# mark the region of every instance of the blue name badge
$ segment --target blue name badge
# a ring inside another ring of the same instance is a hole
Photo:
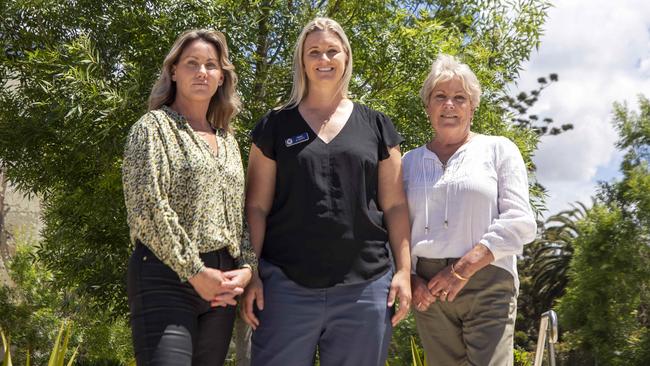
[[[307,132],[285,139],[285,146],[288,147],[304,142],[308,140],[309,140],[309,136]]]

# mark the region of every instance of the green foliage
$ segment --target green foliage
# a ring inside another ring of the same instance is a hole
[[[71,323],[67,323],[64,321],[61,325],[48,361],[48,366],[61,366],[65,365],[65,357],[68,352],[68,347],[72,330]],[[77,346],[73,352],[67,364],[69,366],[71,366],[77,356],[79,346]]]
[[[636,313],[640,304],[639,285],[643,283],[646,270],[642,268],[638,257],[642,250],[636,242],[636,227],[625,222],[618,207],[596,205],[591,210],[586,219],[580,226],[581,234],[576,241],[574,257],[570,271],[570,284],[565,295],[560,301],[559,313],[561,317],[561,323],[571,330],[573,336],[581,345],[607,364],[629,364],[620,355],[621,350],[625,349],[628,335],[635,333]]]
[[[538,101],[542,91],[553,83],[558,81],[558,75],[554,73],[549,75],[549,81],[544,77],[538,78],[538,87],[528,93],[522,91],[515,97],[507,95],[502,97],[502,101],[506,103],[507,109],[513,117],[513,121],[515,125],[521,128],[531,128],[540,135],[557,135],[567,131],[573,129],[573,125],[569,123],[562,124],[560,127],[552,126],[553,119],[549,117],[544,117],[540,122],[540,117],[536,115],[527,115],[528,110]]]
[[[650,302],[650,170],[648,165],[650,156],[650,101],[642,95],[639,99],[640,113],[631,112],[622,104],[615,104],[614,122],[620,135],[619,148],[627,150],[621,169],[624,178],[620,181],[604,184],[599,193],[597,202],[578,225],[580,234],[575,241],[574,254],[569,273],[570,280],[565,295],[560,302],[559,312],[561,321],[568,331],[565,337],[571,349],[578,354],[591,354],[597,363],[611,365],[647,365],[650,360],[648,353],[648,331],[650,324],[647,316]]]
[[[0,338],[2,339],[2,343],[3,349],[4,350],[2,360],[3,358],[2,365],[7,366],[12,366],[11,356],[10,349],[10,341],[5,335],[1,327],[0,330]]]
[[[406,318],[399,323],[397,327],[393,328],[392,341],[389,348],[388,362],[392,365],[413,365],[413,355],[414,349],[418,349],[419,355],[423,356],[422,349],[419,338],[418,336],[412,341],[412,337],[417,334],[414,315],[411,311]],[[417,344],[413,344],[414,340]]]
[[[534,354],[520,349],[515,347],[514,352],[514,365],[517,366],[533,366],[534,356]]]
[[[423,351],[418,345],[414,337],[412,336],[411,335],[410,340],[411,350],[413,362],[413,366],[425,366],[427,365],[426,356]]]
[[[35,365],[47,364],[54,346],[59,343],[58,351],[78,347],[78,353],[76,357],[79,363],[100,362],[125,363],[132,358],[129,327],[125,318],[112,318],[109,312],[89,306],[89,301],[81,297],[73,290],[62,288],[56,283],[51,272],[47,270],[35,255],[34,242],[26,243],[19,239],[23,243],[18,245],[16,254],[9,266],[11,279],[15,282],[15,287],[0,286],[0,326],[11,339],[17,350],[13,356],[16,364],[25,364],[29,357]],[[57,341],[57,330],[62,321],[69,320],[66,326],[61,325],[64,334],[59,330],[59,341]],[[56,357],[59,361],[63,355],[60,351]]]
[[[567,209],[549,217],[545,222],[539,239],[529,245],[527,249],[531,255],[528,272],[532,277],[532,291],[536,300],[534,305],[536,313],[534,317],[538,321],[542,313],[552,308],[555,300],[562,296],[568,281],[568,268],[573,255],[573,243],[580,234],[578,222],[586,217],[588,209],[584,204],[576,202],[571,209]]]
[[[65,366],[63,365],[72,366],[77,356],[78,346],[73,352],[67,364],[65,362],[65,356],[68,352],[68,344],[71,334],[71,328],[70,324],[62,323],[56,339],[47,364],[49,366]],[[5,352],[2,365],[5,366],[12,366],[10,350],[10,342],[5,336],[1,328],[0,329],[0,334]],[[31,360],[29,352],[26,353],[25,365],[29,366],[31,364]]]

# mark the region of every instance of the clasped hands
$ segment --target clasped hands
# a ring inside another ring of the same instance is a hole
[[[413,303],[417,311],[426,311],[433,302],[440,301],[454,301],[461,289],[466,285],[467,281],[460,280],[458,277],[454,276],[451,265],[444,268],[428,281],[416,275],[411,276],[413,299]]]
[[[197,292],[204,300],[209,301],[212,307],[225,307],[229,305],[234,306],[237,304],[235,297],[243,293],[244,289],[252,278],[252,270],[249,268],[245,268],[227,271],[221,271],[217,269],[206,267],[200,272],[188,280]]]

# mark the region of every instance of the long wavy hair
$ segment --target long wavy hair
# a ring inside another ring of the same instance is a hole
[[[338,90],[344,98],[348,96],[348,88],[352,73],[352,53],[349,41],[344,31],[338,22],[332,19],[323,17],[317,17],[308,23],[302,30],[298,38],[294,49],[293,60],[293,83],[290,98],[288,102],[279,108],[281,109],[295,107],[306,97],[308,90],[308,81],[304,66],[303,58],[304,44],[306,39],[309,34],[315,31],[328,31],[337,35],[341,41],[343,48],[347,55],[347,62],[344,73],[340,81]]]
[[[184,49],[195,40],[202,40],[214,46],[217,52],[220,67],[224,76],[222,85],[220,85],[210,101],[206,116],[209,123],[215,128],[230,130],[230,122],[239,112],[241,108],[240,98],[236,91],[236,85],[238,81],[234,66],[229,59],[226,38],[221,32],[213,30],[197,29],[185,31],[177,38],[164,60],[159,78],[153,86],[148,102],[149,110],[158,109],[164,105],[170,106],[174,101],[176,96],[176,84],[172,79],[172,67],[177,64]]]

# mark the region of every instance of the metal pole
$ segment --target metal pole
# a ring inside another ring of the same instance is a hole
[[[554,345],[558,340],[558,326],[557,315],[552,309],[542,314],[541,319],[537,345],[536,349],[534,366],[542,366],[544,351],[548,341],[548,358],[551,366],[556,366]]]

